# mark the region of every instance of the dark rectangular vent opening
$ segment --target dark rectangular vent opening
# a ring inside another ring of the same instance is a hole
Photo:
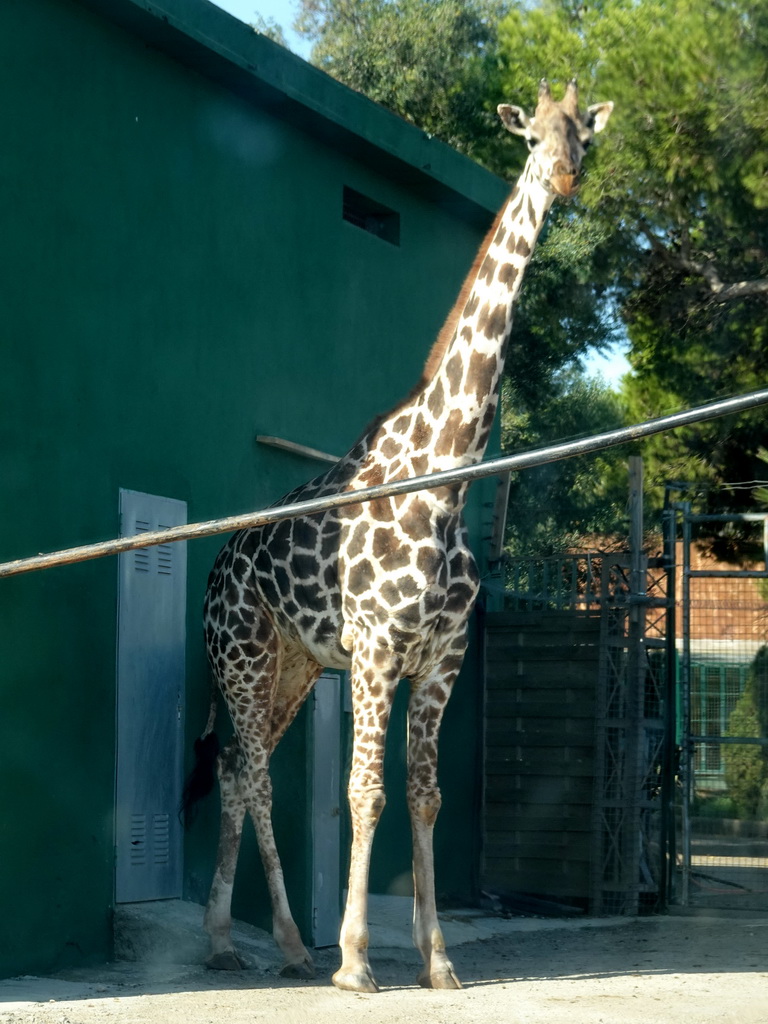
[[[400,245],[400,217],[399,213],[350,188],[345,186],[343,190],[343,219],[352,224],[394,245]]]

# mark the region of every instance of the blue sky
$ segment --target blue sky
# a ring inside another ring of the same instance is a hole
[[[281,26],[291,49],[298,54],[306,58],[310,48],[304,39],[293,32],[291,27],[298,11],[298,0],[211,0],[218,6],[246,22],[252,22],[257,13],[267,20],[273,20]],[[594,354],[585,361],[587,372],[591,375],[601,374],[608,383],[614,383],[630,369],[624,355],[625,345],[617,346],[605,355]]]
[[[292,31],[291,27],[297,13],[298,7],[298,0],[211,0],[218,6],[246,22],[253,22],[256,12],[267,20],[273,20],[281,26],[291,49],[305,58],[308,54],[309,46],[302,38]]]

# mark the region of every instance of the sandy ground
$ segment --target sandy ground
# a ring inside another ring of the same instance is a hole
[[[383,991],[373,996],[336,992],[329,979],[338,962],[338,949],[317,952],[318,979],[311,983],[282,980],[271,967],[229,974],[208,971],[197,965],[148,965],[125,963],[84,971],[73,971],[48,979],[26,978],[0,983],[0,1020],[5,1024],[134,1024],[192,1024],[261,1022],[337,1024],[443,1024],[505,1022],[532,1024],[703,1024],[710,1022],[768,1024],[768,918],[727,919],[668,917],[619,922],[509,922],[506,934],[458,945],[450,953],[465,987],[461,992],[431,992],[416,987],[417,954],[407,949],[383,948],[372,951],[371,961]]]

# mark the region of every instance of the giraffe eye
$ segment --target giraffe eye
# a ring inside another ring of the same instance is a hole
[[[588,137],[581,140],[581,144],[585,152],[588,150],[591,144],[592,139]]]
[[[528,147],[529,151],[533,151],[538,144],[540,140],[536,138],[532,137],[528,137],[526,140]]]

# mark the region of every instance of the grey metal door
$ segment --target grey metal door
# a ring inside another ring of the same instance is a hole
[[[313,908],[313,943],[316,948],[338,944],[340,920],[340,861],[341,711],[340,678],[329,673],[320,676],[313,691],[312,708],[312,790],[313,882],[312,886]]]
[[[133,550],[119,555],[117,673],[116,858],[115,901],[128,902],[180,897],[182,881],[182,834],[178,814],[182,784],[183,742],[182,737],[185,676],[186,544],[176,543]],[[186,523],[186,502],[120,489],[120,536],[129,536]]]

